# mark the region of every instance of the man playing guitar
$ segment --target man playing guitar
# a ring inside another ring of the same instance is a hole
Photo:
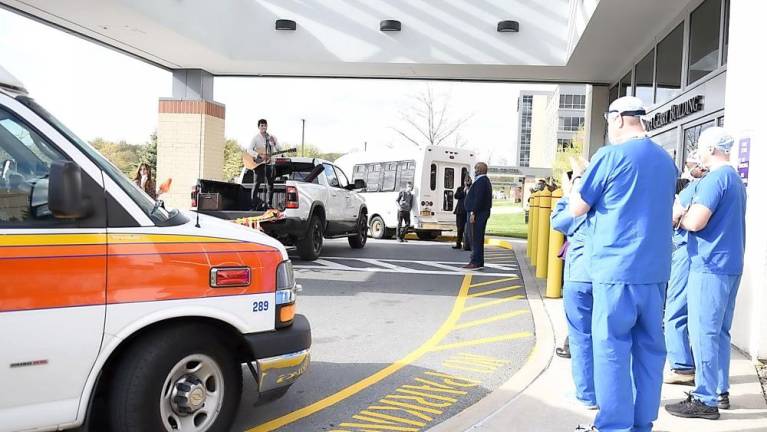
[[[267,129],[268,125],[266,119],[259,119],[258,124],[259,131],[252,139],[249,147],[243,155],[243,161],[245,168],[253,170],[255,175],[254,182],[254,188],[251,193],[251,201],[252,201],[262,183],[267,183],[266,197],[269,199],[265,201],[270,205],[273,197],[273,166],[269,164],[273,155],[279,151],[279,144],[276,137],[267,133]],[[259,204],[253,201],[253,205],[257,206]]]

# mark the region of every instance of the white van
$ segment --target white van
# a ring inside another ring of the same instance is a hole
[[[396,233],[398,208],[396,202],[399,192],[405,188],[407,182],[412,182],[414,187],[415,204],[412,212],[411,225],[420,239],[429,240],[435,239],[444,231],[454,230],[456,221],[453,212],[455,204],[454,194],[465,176],[469,175],[476,161],[474,152],[466,149],[437,146],[428,146],[422,149],[389,149],[349,153],[334,162],[347,173],[352,173],[352,182],[360,179],[366,181],[366,188],[360,193],[364,198],[368,208],[370,231],[371,236],[375,238],[391,238]]]
[[[248,228],[207,216],[166,209],[138,188],[92,147],[79,139],[28,96],[21,83],[0,67],[0,330],[0,432],[61,430],[91,424],[98,431],[135,432],[179,431],[212,432],[228,431],[238,408],[243,381],[243,363],[251,372],[263,397],[273,398],[282,394],[308,368],[311,331],[306,317],[294,314],[297,288],[285,248],[276,240]]]

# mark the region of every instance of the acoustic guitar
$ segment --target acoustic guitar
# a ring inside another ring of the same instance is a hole
[[[254,157],[246,152],[242,156],[244,167],[250,170],[254,170],[263,165],[270,163],[270,158],[264,153],[259,153],[258,157]],[[296,152],[298,150],[295,148],[291,148],[289,149],[283,150],[272,153],[272,157],[288,153]]]

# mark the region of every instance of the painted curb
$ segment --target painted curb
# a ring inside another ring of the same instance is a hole
[[[535,344],[524,366],[500,387],[478,402],[458,414],[428,430],[430,432],[439,432],[472,431],[480,428],[483,424],[503,411],[516,401],[518,397],[544,373],[550,365],[554,354],[555,342],[555,334],[552,322],[543,300],[545,288],[540,286],[538,281],[530,270],[524,253],[526,248],[518,246],[519,252],[517,259],[519,263],[534,323],[535,335]],[[487,239],[486,244],[513,249],[512,243],[506,240],[494,239]]]

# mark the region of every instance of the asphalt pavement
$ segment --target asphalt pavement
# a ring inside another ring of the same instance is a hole
[[[465,272],[460,267],[468,261],[468,252],[454,250],[446,243],[413,241],[402,244],[392,241],[370,241],[363,250],[352,250],[344,239],[327,241],[320,260],[305,263],[293,256],[297,279],[303,287],[297,308],[310,319],[313,331],[312,362],[308,372],[279,400],[267,403],[258,401],[251,376],[245,377],[243,399],[233,431],[268,431],[418,431],[427,429],[459,413],[499,387],[525,364],[535,344],[533,322],[518,263],[512,250],[488,246],[487,268],[478,272]]]

